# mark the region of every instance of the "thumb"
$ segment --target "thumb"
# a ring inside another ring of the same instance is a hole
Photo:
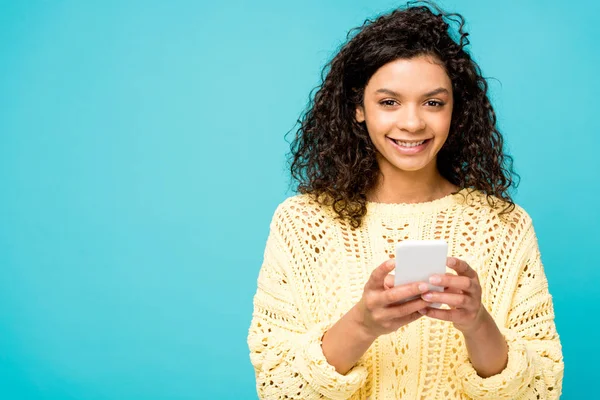
[[[372,272],[369,280],[366,286],[371,289],[380,289],[383,287],[386,276],[394,269],[395,265],[395,259],[389,259],[380,265]]]
[[[395,285],[395,276],[393,273],[389,273],[385,278],[384,283],[384,288],[387,289],[393,288]]]

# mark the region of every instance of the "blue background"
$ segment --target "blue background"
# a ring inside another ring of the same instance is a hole
[[[347,31],[370,17],[404,3],[389,1],[227,1],[14,1],[0,2],[0,399],[154,399],[255,398],[254,377],[246,344],[257,274],[261,263],[270,219],[277,204],[290,194],[284,160],[288,146],[283,137],[293,126],[318,82],[321,68],[345,39]],[[598,112],[600,50],[598,46],[600,3],[591,1],[455,1],[441,4],[466,16],[473,54],[489,78],[499,123],[523,180],[515,198],[533,217],[555,306],[566,362],[563,399],[584,398],[596,379],[598,324],[596,305],[600,272],[597,262],[600,180]]]

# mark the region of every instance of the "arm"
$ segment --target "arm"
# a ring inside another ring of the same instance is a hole
[[[468,361],[468,354],[464,354],[465,362],[457,368],[457,374],[466,394],[472,399],[487,399],[491,398],[502,399],[558,399],[561,392],[564,367],[561,344],[555,326],[552,298],[548,290],[548,284],[543,268],[534,229],[529,219],[522,245],[525,253],[518,272],[519,276],[513,294],[506,324],[498,328],[507,343],[508,359],[506,367],[498,374],[484,378],[477,373],[472,362]]]
[[[508,357],[508,346],[504,337],[490,314],[482,307],[482,323],[478,328],[471,332],[464,332],[463,334],[470,361],[479,376],[486,378],[497,374],[504,370],[506,366]]]
[[[422,296],[426,301],[447,304],[451,309],[426,309],[421,312],[432,318],[448,321],[452,321],[455,328],[462,332],[470,361],[479,376],[488,377],[498,374],[507,367],[508,347],[505,339],[492,317],[482,303],[482,290],[478,274],[467,262],[450,256],[447,265],[456,271],[457,275],[449,274],[432,276],[430,280],[432,284],[438,284],[444,287],[444,292],[429,292]]]
[[[334,366],[339,373],[346,374],[364,354],[374,341],[376,337],[370,334],[360,326],[357,322],[359,318],[356,305],[325,333],[322,344],[323,353],[330,364]]]
[[[254,300],[254,311],[248,337],[251,361],[255,370],[257,390],[260,398],[271,399],[285,398],[292,399],[319,399],[324,397],[336,399],[346,399],[356,392],[366,379],[367,373],[366,368],[359,363],[345,375],[338,373],[333,366],[328,363],[321,347],[321,341],[324,334],[333,324],[328,322],[309,327],[302,320],[297,306],[292,295],[293,289],[285,269],[294,263],[277,223],[272,224],[265,251],[264,260],[258,279],[258,287]]]
[[[323,338],[322,349],[329,363],[333,365],[338,373],[346,374],[368,349],[373,342],[381,335],[393,332],[399,328],[416,320],[421,317],[420,311],[427,306],[427,302],[421,299],[411,300],[399,305],[395,303],[401,300],[410,298],[428,291],[428,285],[423,282],[416,282],[404,285],[394,286],[394,276],[389,274],[396,264],[392,259],[384,262],[373,271],[364,288],[363,295],[360,301],[334,325],[326,332]]]

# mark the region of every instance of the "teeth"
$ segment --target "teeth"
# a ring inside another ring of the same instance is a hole
[[[403,147],[415,147],[420,145],[424,143],[425,142],[423,139],[423,141],[411,143],[407,142],[402,142],[395,140],[394,140],[397,144]]]

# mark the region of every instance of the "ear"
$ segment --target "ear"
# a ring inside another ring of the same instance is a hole
[[[365,121],[365,117],[364,108],[362,105],[358,105],[356,108],[355,119],[356,117],[357,122],[361,123]]]

